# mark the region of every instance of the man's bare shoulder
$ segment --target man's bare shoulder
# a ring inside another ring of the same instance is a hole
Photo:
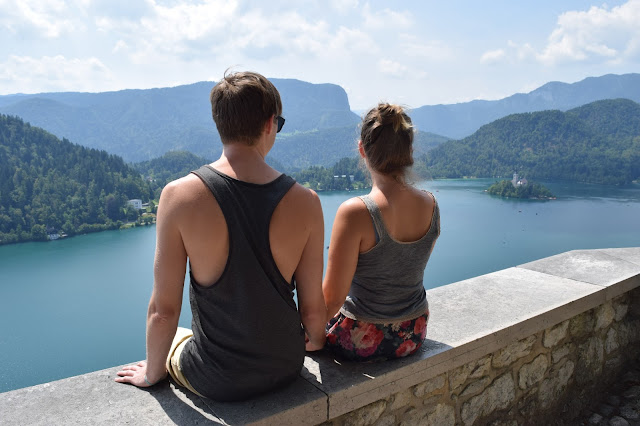
[[[287,194],[287,197],[293,201],[301,208],[307,208],[312,209],[321,208],[320,199],[316,192],[297,183],[295,183],[291,188]]]
[[[162,190],[161,199],[165,204],[188,205],[194,203],[198,203],[202,198],[207,196],[209,191],[200,178],[193,174],[188,175],[168,183]]]

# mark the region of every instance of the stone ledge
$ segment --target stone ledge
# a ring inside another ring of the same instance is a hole
[[[222,424],[317,424],[352,411],[433,378],[542,330],[546,329],[606,302],[640,285],[640,248],[632,248],[572,251],[427,291],[431,310],[427,340],[418,354],[405,359],[376,364],[360,364],[336,361],[327,353],[313,354],[305,359],[305,366],[299,379],[289,387],[252,400],[236,403],[221,403],[198,397],[167,382],[146,391],[112,382],[118,367],[41,385],[0,394],[0,417],[2,424],[196,424],[212,422]]]

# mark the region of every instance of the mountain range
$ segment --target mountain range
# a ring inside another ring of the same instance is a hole
[[[511,114],[549,110],[559,110],[564,111],[599,100],[607,99],[626,98],[640,103],[640,74],[628,74],[618,75],[611,74],[598,77],[590,77],[575,83],[550,82],[526,94],[520,93],[498,100],[491,101],[479,100],[456,104],[423,106],[412,110],[410,115],[418,129],[446,136],[452,139],[459,139],[470,135],[483,125]]]
[[[209,93],[215,82],[200,82],[189,85],[167,88],[96,93],[45,93],[30,95],[12,95],[0,96],[0,113],[19,117],[35,126],[43,128],[57,136],[88,147],[102,149],[122,157],[129,162],[149,160],[172,150],[185,150],[207,158],[217,158],[221,151],[220,140],[211,116]],[[355,128],[360,118],[350,110],[346,92],[339,86],[331,84],[314,84],[288,79],[271,79],[281,94],[284,109],[283,114],[287,119],[284,132],[291,134],[351,125]]]
[[[140,162],[159,157],[169,151],[188,151],[205,158],[216,159],[222,150],[210,112],[209,94],[214,82],[200,82],[178,87],[96,93],[80,93],[74,92],[0,96],[0,113],[16,116],[57,136],[85,146],[104,150],[123,157],[127,162]],[[518,94],[496,101],[473,101],[459,104],[423,106],[409,112],[418,130],[417,153],[425,151],[449,139],[466,137],[485,124],[510,114],[554,109],[564,111],[596,100],[624,97],[640,103],[640,74],[594,76],[573,84],[551,82],[527,94]],[[313,84],[293,79],[271,79],[282,95],[286,123],[270,156],[272,160],[293,169],[316,165],[330,166],[342,157],[355,155],[355,144],[360,117],[351,111],[346,92],[339,86],[331,84]]]
[[[513,114],[483,126],[477,131],[464,139],[446,142],[431,150],[425,155],[423,164],[434,178],[485,177],[510,177],[515,172],[529,179],[557,179],[604,184],[625,184],[640,178],[640,104],[627,99],[597,101],[565,112],[558,110]]]

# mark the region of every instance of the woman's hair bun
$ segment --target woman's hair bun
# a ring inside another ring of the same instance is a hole
[[[413,134],[414,132],[411,120],[401,105],[381,103],[368,112],[364,118],[361,131],[361,138],[368,164],[375,170],[387,174],[396,174],[403,173],[405,169],[413,164],[412,151]]]
[[[380,116],[381,125],[392,124],[394,132],[406,131],[412,128],[411,120],[400,105],[394,104],[378,104],[378,109]]]

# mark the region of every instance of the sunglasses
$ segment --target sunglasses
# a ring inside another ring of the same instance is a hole
[[[277,133],[279,133],[284,125],[285,123],[285,118],[281,117],[283,116],[278,116],[276,117],[277,121]]]

